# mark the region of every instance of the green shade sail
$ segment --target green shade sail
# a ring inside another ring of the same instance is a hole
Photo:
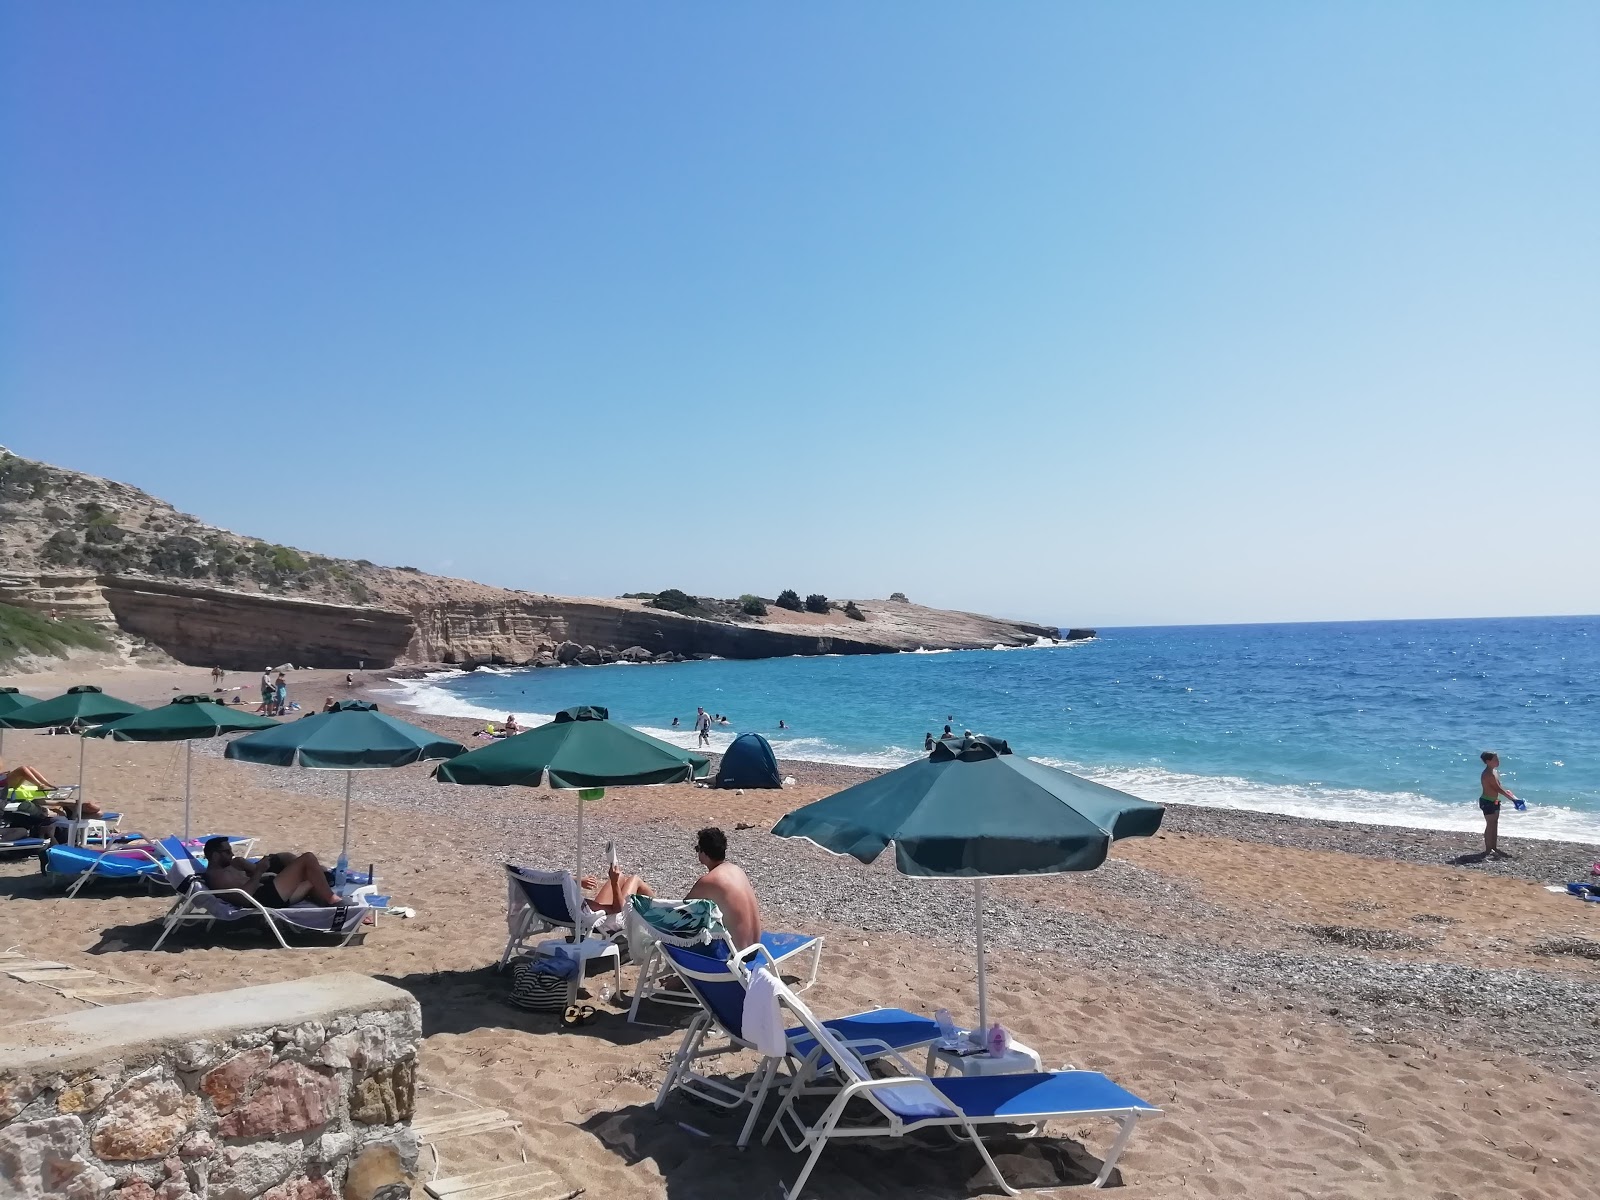
[[[437,767],[434,775],[440,781],[460,784],[537,786],[546,775],[552,788],[573,789],[687,782],[707,774],[710,759],[649,736],[623,724],[611,722],[605,708],[585,706],[562,710],[550,723],[470,752]]]
[[[465,753],[465,747],[428,730],[398,720],[379,711],[376,705],[360,701],[343,701],[330,712],[319,712],[291,722],[273,723],[274,727],[234,741],[226,748],[225,757],[264,765],[352,770],[400,767],[423,760],[448,758]]]
[[[0,719],[39,703],[34,698],[23,694],[13,687],[0,688]]]
[[[929,756],[786,814],[772,830],[777,836],[806,838],[833,852],[871,863],[892,843],[898,870],[907,876],[972,878],[976,919],[978,1030],[988,1029],[983,884],[986,877],[1091,871],[1103,864],[1113,840],[1155,834],[1165,813],[1163,807],[1013,754],[1006,742],[984,736],[938,742]]]
[[[1156,833],[1164,814],[1164,807],[1011,753],[1008,744],[994,739],[975,737],[937,744],[929,757],[854,786],[787,814],[772,830],[778,836],[807,838],[831,851],[871,863],[892,842],[899,872],[911,876],[984,877],[1088,871],[1103,864],[1113,840]]]
[[[192,749],[192,740],[213,738],[226,734],[276,727],[278,722],[242,709],[215,703],[206,695],[180,695],[166,704],[88,730],[85,736],[101,738],[109,737],[119,741],[185,741],[184,817],[183,836],[187,839],[191,834]]]
[[[342,841],[337,873],[341,882],[348,855],[353,772],[359,770],[401,767],[423,760],[448,758],[465,753],[463,746],[423,728],[389,717],[368,701],[340,700],[332,709],[280,724],[229,743],[225,758],[273,766],[296,766],[309,769],[337,769],[346,771]]]
[[[112,721],[88,730],[86,736],[111,738],[120,741],[174,741],[211,738],[233,733],[278,727],[279,722],[243,709],[215,703],[205,695],[183,695],[174,698],[167,704]]]
[[[100,688],[90,685],[79,685],[68,689],[64,694],[29,705],[0,719],[7,727],[19,729],[40,729],[80,722],[91,724],[101,724],[146,711],[142,706],[107,695]]]

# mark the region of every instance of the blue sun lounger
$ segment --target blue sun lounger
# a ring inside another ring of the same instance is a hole
[[[734,962],[725,956],[662,942],[661,953],[702,1009],[690,1024],[657,1095],[654,1106],[659,1110],[676,1089],[718,1106],[733,1109],[748,1103],[752,1106],[736,1144],[745,1147],[780,1068],[787,1063],[795,1080],[811,1080],[833,1068],[831,1053],[803,1026],[786,1030],[787,1054],[783,1057],[765,1057],[742,1089],[724,1079],[698,1072],[695,1064],[728,1053],[756,1049],[744,1033],[744,1010],[748,973],[745,961],[776,969],[771,956],[760,945],[747,948]],[[928,1046],[941,1035],[935,1020],[899,1009],[876,1009],[825,1022],[831,1035],[871,1059],[884,1052]],[[707,1047],[707,1039],[719,1034],[724,1038]]]
[[[783,1193],[791,1200],[798,1200],[828,1141],[848,1137],[900,1137],[924,1128],[943,1127],[974,1145],[995,1182],[1009,1195],[1020,1195],[1005,1179],[978,1133],[979,1125],[1044,1125],[1047,1121],[1105,1117],[1117,1123],[1118,1130],[1093,1185],[1105,1186],[1139,1119],[1162,1115],[1160,1111],[1100,1073],[1074,1070],[989,1076],[929,1078],[896,1052],[887,1049],[875,1058],[881,1074],[873,1075],[863,1055],[810,1012],[800,998],[780,983],[774,988],[784,1009],[797,1019],[848,1082],[843,1087],[824,1089],[833,1097],[819,1117],[808,1123],[797,1111],[796,1100],[822,1091],[797,1074],[763,1136],[764,1143],[778,1130],[791,1150],[810,1152],[798,1177]],[[878,1121],[841,1126],[841,1119],[852,1101],[864,1101],[876,1110]],[[899,1067],[898,1074],[882,1075],[885,1066]]]

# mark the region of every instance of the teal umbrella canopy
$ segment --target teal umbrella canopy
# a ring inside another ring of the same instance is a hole
[[[972,878],[975,893],[979,1031],[988,1028],[983,918],[983,882],[987,877],[1091,871],[1103,863],[1113,840],[1155,834],[1165,813],[1163,807],[1013,754],[1008,744],[998,739],[971,736],[937,743],[928,757],[786,814],[772,830],[778,836],[806,838],[829,850],[869,864],[893,843],[898,871],[909,876]]]
[[[343,831],[339,864],[340,879],[348,855],[352,773],[357,770],[400,767],[424,760],[447,758],[463,754],[466,749],[458,743],[380,712],[376,705],[362,701],[342,701],[326,712],[321,712],[243,737],[227,745],[225,758],[273,766],[297,766],[310,769],[341,769],[346,771]]]
[[[278,722],[246,711],[241,708],[217,704],[205,695],[180,695],[164,705],[134,714],[88,730],[85,736],[126,741],[182,741],[186,743],[233,733],[277,727]],[[184,838],[190,836],[192,777],[192,746],[185,745]]]
[[[563,710],[549,723],[462,755],[434,770],[436,779],[459,784],[538,786],[544,776],[553,788],[578,789],[687,782],[707,774],[710,759],[654,738],[623,724],[611,722],[605,708],[585,706]]]
[[[0,722],[11,728],[36,729],[81,722],[91,724],[101,724],[146,711],[142,706],[107,695],[100,688],[90,685],[80,685],[68,689],[64,694],[29,705],[9,715],[0,717]]]
[[[34,698],[23,694],[13,687],[0,688],[0,720],[25,708],[30,707],[38,703]]]
[[[108,737],[120,741],[174,741],[211,738],[233,733],[276,728],[280,722],[234,707],[218,704],[204,695],[181,695],[163,705],[103,724],[87,731],[89,737]]]
[[[1046,875],[1070,871],[1091,871],[1104,862],[1113,842],[1124,837],[1148,837],[1160,828],[1164,807],[1012,753],[1010,747],[998,739],[970,737],[957,742],[939,742],[928,757],[789,812],[771,831],[781,837],[804,837],[828,850],[870,863],[892,843],[900,874],[945,876]]]
[[[403,722],[378,711],[376,704],[346,700],[333,711],[313,714],[298,720],[280,723],[231,743],[224,752],[227,758],[267,765],[350,770],[398,767],[424,760],[448,758],[465,753],[463,746],[423,728]]]

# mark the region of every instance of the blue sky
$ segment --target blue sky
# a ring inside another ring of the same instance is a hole
[[[0,16],[0,441],[21,453],[133,482],[220,524],[285,544],[576,595],[676,586],[692,591],[887,595],[1068,623],[1106,624],[1593,612],[1599,607],[1600,421],[1600,8],[1590,4],[953,4],[667,5],[145,4],[5,5]]]

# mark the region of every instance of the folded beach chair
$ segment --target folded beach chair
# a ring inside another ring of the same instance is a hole
[[[348,944],[375,911],[357,895],[348,903],[326,908],[305,902],[285,908],[268,908],[242,889],[210,889],[205,886],[198,863],[180,837],[169,837],[158,843],[169,856],[168,877],[179,898],[164,918],[164,929],[152,949],[158,949],[180,924],[227,922],[256,917],[262,918],[282,949],[291,949],[283,935],[285,930],[319,934],[337,938],[340,946]]]
[[[1005,1180],[977,1131],[981,1125],[1033,1125],[1040,1131],[1047,1121],[1105,1117],[1117,1122],[1118,1130],[1092,1186],[1105,1186],[1140,1117],[1161,1116],[1161,1112],[1098,1072],[1070,1070],[985,1076],[929,1078],[892,1049],[877,1055],[878,1076],[868,1069],[866,1057],[833,1029],[831,1022],[819,1021],[794,992],[778,982],[772,990],[776,1003],[794,1017],[848,1082],[841,1089],[827,1088],[832,1098],[816,1119],[808,1123],[797,1110],[797,1100],[820,1091],[801,1074],[793,1079],[763,1137],[764,1144],[778,1130],[791,1150],[810,1152],[795,1183],[783,1191],[788,1200],[798,1200],[829,1139],[849,1137],[901,1137],[921,1129],[943,1127],[974,1145],[998,1186],[1011,1196],[1022,1194]],[[873,1123],[840,1124],[846,1109],[856,1100],[865,1101],[877,1115]],[[890,1066],[897,1068],[895,1074],[882,1074]]]
[[[635,1022],[642,1001],[692,1008],[699,1006],[698,1001],[684,991],[662,986],[674,974],[660,949],[660,942],[687,948],[702,947],[704,952],[727,959],[736,949],[715,905],[705,900],[670,902],[634,896],[626,913],[625,926],[633,960],[640,965],[628,1017],[629,1022]],[[810,953],[809,970],[796,990],[803,992],[815,984],[819,970],[823,936],[767,932],[759,939],[768,959],[779,966]]]
[[[748,1050],[761,1052],[745,1029],[745,1006],[751,975],[749,962],[776,972],[772,958],[759,944],[729,958],[709,953],[709,946],[693,950],[663,942],[660,953],[702,1009],[690,1024],[655,1099],[655,1108],[660,1109],[675,1089],[721,1107],[735,1109],[748,1102],[752,1107],[738,1138],[740,1148],[747,1144],[767,1095],[785,1064],[794,1081],[812,1082],[833,1067],[827,1051],[803,1026],[784,1030],[785,1054],[765,1056],[742,1089],[722,1078],[699,1073],[695,1064],[725,1054]],[[899,1009],[876,1009],[825,1022],[831,1036],[856,1047],[867,1060],[889,1051],[928,1046],[941,1035],[935,1020]],[[707,1039],[719,1034],[722,1038],[708,1046]]]
[[[617,994],[622,992],[620,930],[607,929],[612,922],[609,914],[586,908],[576,877],[568,870],[546,871],[506,864],[508,891],[508,938],[499,964],[502,968],[517,954],[538,952],[538,944],[532,940],[545,932],[565,932],[566,943],[561,952],[578,963],[581,979],[591,959],[610,959],[615,973]]]

